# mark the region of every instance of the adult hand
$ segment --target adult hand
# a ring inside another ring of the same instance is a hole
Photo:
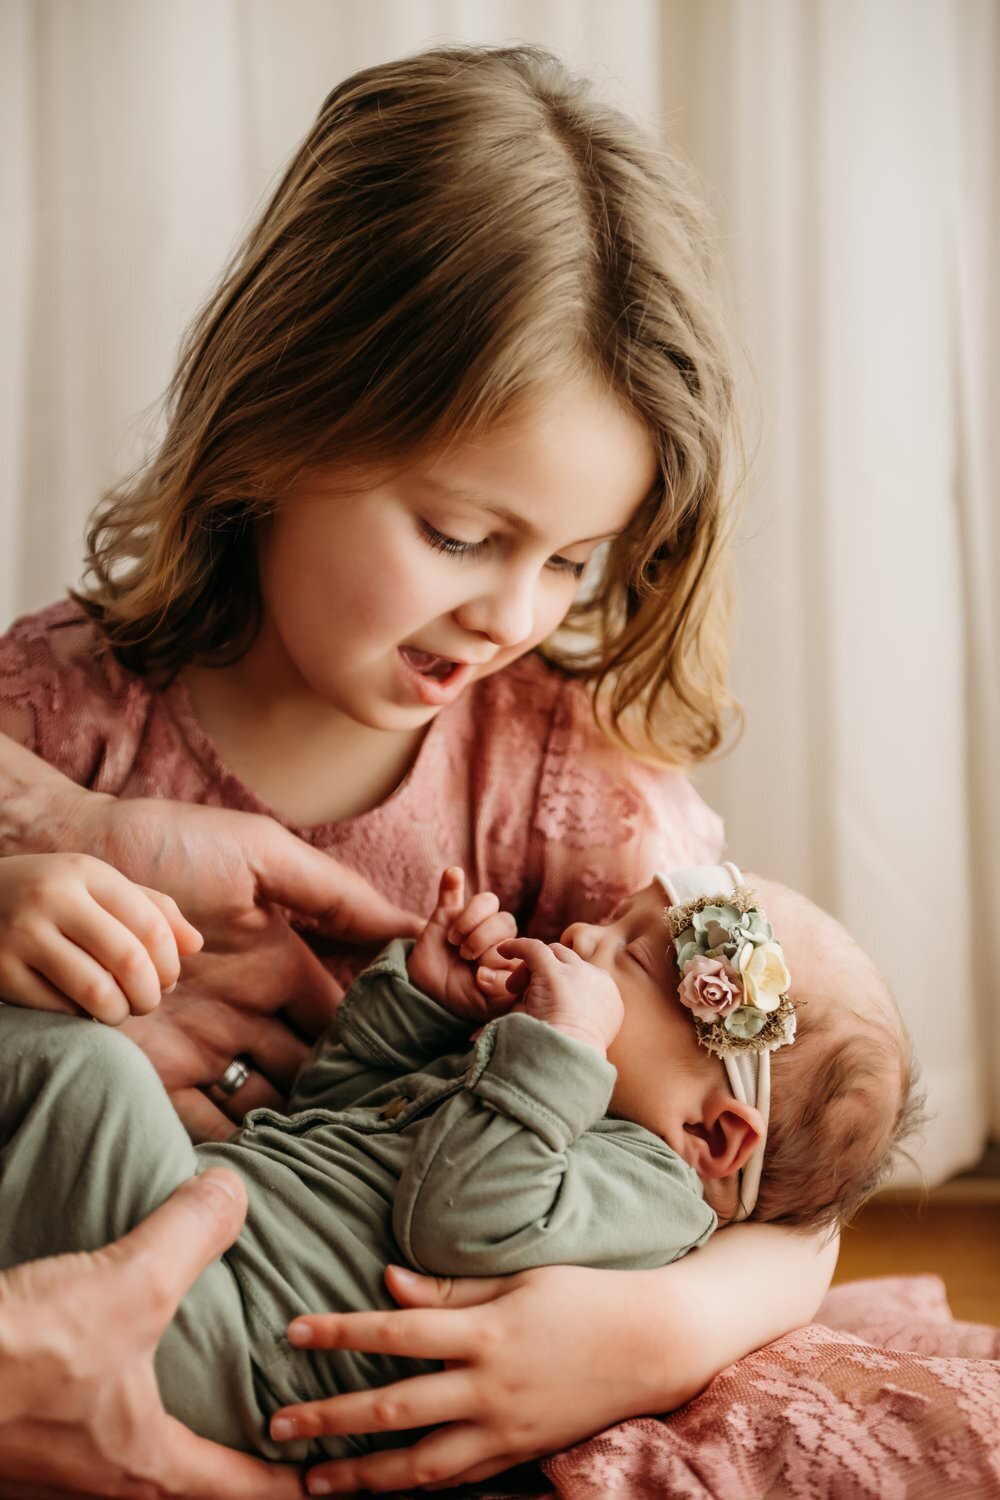
[[[120,1028],[148,1054],[189,1134],[196,1140],[225,1140],[248,1109],[262,1107],[280,1108],[310,1047],[304,1038],[313,1038],[329,1023],[343,992],[316,956],[275,908],[263,908],[257,930],[238,930],[212,950],[184,961],[181,983],[149,1015],[129,1018]],[[252,1066],[248,1080],[232,1098],[210,1088],[236,1056],[248,1058]]]
[[[76,789],[64,794],[57,846],[99,856],[134,880],[173,897],[205,937],[205,952],[184,964],[181,983],[151,1016],[131,1018],[124,1029],[149,1055],[194,1139],[224,1139],[248,1108],[279,1104],[307,1051],[306,1042],[330,1022],[341,991],[277,907],[291,909],[316,931],[356,943],[373,944],[421,931],[423,921],[382,896],[365,879],[264,816],[157,799],[119,799]],[[248,1055],[255,1065],[251,1078],[233,1102],[203,1092],[238,1055]]]
[[[262,910],[272,902],[308,919],[317,931],[355,942],[376,943],[398,936],[416,936],[424,921],[387,900],[360,875],[294,836],[271,818],[255,814],[160,799],[122,799],[78,790],[55,839],[54,848],[97,855],[137,882],[172,896],[209,943],[244,931],[256,932],[267,924]]]
[[[379,1388],[282,1409],[272,1417],[271,1434],[278,1442],[302,1436],[393,1431],[443,1423],[412,1446],[316,1465],[305,1481],[311,1493],[346,1493],[360,1488],[377,1492],[470,1483],[570,1445],[636,1413],[664,1410],[689,1398],[716,1372],[712,1363],[702,1369],[693,1350],[684,1362],[686,1370],[664,1402],[665,1333],[684,1332],[680,1309],[671,1330],[658,1330],[652,1320],[636,1318],[651,1273],[598,1271],[561,1265],[493,1279],[432,1279],[393,1266],[386,1274],[391,1292],[409,1310],[300,1317],[289,1327],[290,1342],[311,1349],[345,1348],[444,1361],[445,1369]],[[290,1431],[275,1426],[281,1420],[293,1424]]]
[[[123,1239],[95,1253],[69,1255],[31,1262],[0,1275],[0,1500],[68,1500],[72,1497],[98,1496],[132,1500],[293,1500],[303,1494],[298,1470],[261,1462],[197,1437],[163,1411],[153,1369],[154,1350],[185,1292],[204,1268],[235,1240],[247,1208],[242,1185],[234,1175],[214,1169],[180,1187],[170,1200]]]

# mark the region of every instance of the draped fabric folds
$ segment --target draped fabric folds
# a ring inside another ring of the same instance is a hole
[[[736,554],[739,606],[734,680],[747,712],[747,730],[735,753],[700,774],[701,788],[726,816],[734,858],[799,885],[838,914],[872,952],[892,983],[917,1044],[935,1114],[921,1163],[931,1182],[973,1163],[1000,1122],[1000,1030],[996,954],[1000,946],[1000,619],[997,427],[1000,300],[991,279],[1000,222],[1000,18],[993,0],[631,0],[615,6],[584,0],[172,0],[0,0],[0,190],[0,615],[42,606],[78,578],[85,517],[103,487],[140,458],[158,429],[155,404],[170,374],[180,334],[330,86],[357,68],[442,38],[542,41],[597,76],[614,101],[664,129],[697,168],[716,216],[746,361],[751,490]]]

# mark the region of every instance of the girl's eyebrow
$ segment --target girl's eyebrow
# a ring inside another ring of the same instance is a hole
[[[427,474],[417,475],[420,485],[446,497],[466,502],[501,519],[513,529],[534,540],[540,539],[540,534],[528,519],[502,505],[491,497],[466,486]],[[620,530],[612,530],[597,536],[575,540],[570,546],[579,546],[609,540],[621,535]]]

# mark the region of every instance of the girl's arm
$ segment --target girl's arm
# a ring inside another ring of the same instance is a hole
[[[387,1277],[391,1292],[408,1310],[323,1316],[295,1320],[289,1339],[302,1348],[342,1347],[448,1361],[450,1368],[387,1387],[282,1410],[272,1420],[272,1435],[279,1441],[316,1434],[373,1432],[442,1424],[411,1447],[318,1465],[306,1484],[316,1493],[403,1489],[422,1484],[480,1480],[509,1467],[569,1446],[629,1417],[670,1411],[696,1395],[723,1367],[812,1318],[830,1282],[838,1244],[771,1226],[748,1224],[725,1229],[703,1248],[674,1264],[654,1271],[597,1271],[568,1266],[548,1267],[508,1278],[432,1280],[393,1268]]]

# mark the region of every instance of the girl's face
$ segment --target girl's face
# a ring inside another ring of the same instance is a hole
[[[261,637],[250,654],[263,664],[274,694],[306,692],[354,722],[385,731],[412,732],[476,680],[497,671],[548,637],[570,608],[585,565],[599,544],[624,530],[658,477],[655,453],[645,429],[597,385],[578,384],[525,411],[517,420],[362,490],[346,489],[335,468],[312,471],[286,495],[261,534],[260,569],[265,616]]]

